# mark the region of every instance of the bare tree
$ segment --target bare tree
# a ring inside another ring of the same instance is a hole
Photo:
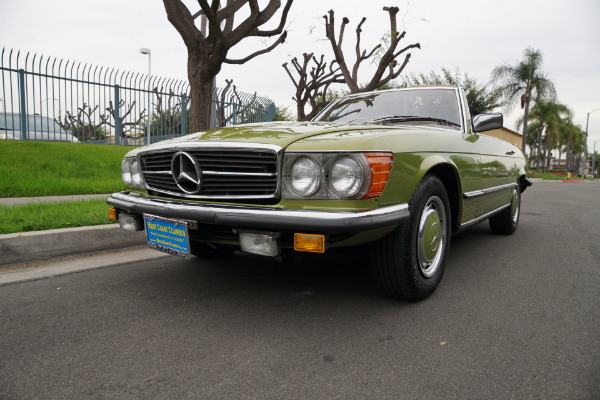
[[[407,51],[414,48],[421,48],[419,43],[410,44],[398,51],[398,47],[401,41],[406,35],[406,30],[400,34],[397,31],[397,14],[399,11],[399,7],[383,7],[383,10],[389,12],[390,24],[390,43],[389,47],[383,54],[378,62],[376,71],[369,82],[364,86],[360,87],[358,76],[358,71],[361,63],[370,58],[380,49],[381,44],[376,45],[368,54],[365,50],[361,50],[361,38],[362,26],[367,19],[363,17],[356,29],[357,36],[355,49],[356,59],[351,71],[346,61],[342,48],[345,27],[349,23],[349,19],[344,17],[341,24],[338,37],[336,39],[335,30],[334,10],[329,10],[329,17],[323,16],[325,20],[326,36],[329,40],[333,50],[336,62],[339,66],[345,82],[352,93],[371,91],[385,85],[399,76],[409,61],[411,56]],[[397,60],[402,54],[405,54],[401,65]]]
[[[151,115],[151,120],[150,131],[153,136],[171,137],[177,135],[181,132],[181,127],[183,122],[182,103],[182,97],[174,93],[172,89],[170,89],[165,102],[163,102],[163,95],[164,97],[163,88],[154,87],[153,91],[155,94],[156,102],[153,113]],[[147,127],[143,130],[146,131]]]
[[[411,54],[408,50],[421,47],[419,43],[410,44],[401,49],[397,49],[406,32],[399,34],[397,30],[396,16],[399,11],[398,7],[384,7],[383,10],[389,12],[390,22],[389,47],[384,51],[381,44],[376,45],[369,53],[361,49],[361,39],[362,27],[367,18],[362,18],[356,29],[356,44],[355,48],[356,60],[350,70],[342,48],[346,25],[350,22],[348,18],[343,18],[337,39],[335,33],[335,18],[333,9],[329,11],[329,17],[325,14],[325,33],[331,44],[335,59],[328,64],[322,55],[318,60],[313,53],[304,53],[302,63],[296,58],[291,60],[292,70],[288,67],[288,63],[282,64],[296,88],[296,93],[293,99],[296,103],[298,120],[302,121],[310,119],[323,109],[328,101],[328,90],[333,83],[346,83],[351,93],[357,93],[375,90],[387,84],[392,80],[398,77],[410,60]],[[376,71],[367,84],[360,86],[358,72],[362,62],[375,56],[379,58]],[[404,54],[404,58],[400,64],[397,59]],[[306,111],[306,105],[311,105],[311,111]]]
[[[127,138],[127,133],[136,127],[144,120],[146,111],[145,109],[140,112],[137,120],[125,122],[132,112],[135,107],[136,102],[134,101],[129,105],[127,110],[123,113],[120,108],[127,107],[124,100],[120,100],[118,106],[118,111],[119,125],[121,128],[120,136],[123,138]],[[106,108],[113,122],[111,123],[109,117],[105,117],[107,124],[113,128],[116,128],[117,113],[112,101],[109,101],[109,107]],[[114,133],[119,134],[119,131]]]
[[[223,63],[232,64],[242,64],[258,56],[269,52],[285,41],[287,34],[283,29],[293,0],[286,0],[278,26],[274,29],[262,30],[261,27],[273,17],[281,5],[281,0],[270,0],[263,10],[259,9],[258,0],[228,0],[225,8],[220,8],[220,0],[198,0],[200,10],[193,15],[181,0],[163,0],[168,19],[180,34],[188,50],[188,77],[191,90],[190,123],[191,132],[209,128],[212,94],[212,85],[213,79],[219,72]],[[277,39],[269,46],[240,59],[231,59],[227,57],[229,50],[247,37],[270,37],[279,35]],[[249,17],[234,27],[234,16],[244,5],[249,5]],[[205,16],[208,23],[208,34],[204,34],[195,24],[196,17]]]
[[[67,111],[64,117],[59,116],[55,120],[64,130],[72,132],[78,139],[83,141],[88,140],[97,140],[104,139],[106,133],[101,126],[108,124],[108,115],[99,114],[100,121],[98,124],[93,116],[98,109],[98,104],[93,109],[85,102],[82,107],[78,107],[76,116]]]
[[[229,121],[233,117],[233,113],[228,117],[225,116],[226,106],[225,102],[227,94],[232,84],[233,79],[229,80],[225,79],[226,87],[222,91],[220,95],[220,99],[217,99],[216,106],[216,126],[225,127]]]
[[[322,54],[319,60],[312,54],[303,53],[303,63],[299,62],[297,58],[292,59],[291,63],[298,76],[297,80],[288,67],[288,63],[284,63],[283,67],[292,81],[296,89],[296,93],[293,99],[296,103],[298,120],[303,121],[312,119],[318,112],[322,110],[327,103],[327,96],[330,85],[334,83],[345,83],[340,69],[335,60],[329,63],[325,62]],[[311,107],[311,111],[306,114],[306,106],[309,103]],[[314,66],[309,70],[309,65],[312,60]]]

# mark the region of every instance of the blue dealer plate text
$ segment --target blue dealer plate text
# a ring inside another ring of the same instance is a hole
[[[182,221],[174,220],[148,215],[144,215],[145,226],[147,234],[147,240],[152,248],[172,254],[180,255],[184,256],[190,253],[188,228],[186,223]]]

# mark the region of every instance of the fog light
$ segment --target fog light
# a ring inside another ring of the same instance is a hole
[[[325,235],[307,234],[295,233],[294,238],[294,250],[299,251],[318,253],[324,253],[325,249]]]
[[[266,256],[277,257],[280,253],[279,244],[277,240],[278,234],[251,233],[247,232],[239,232],[239,235],[241,250],[250,253]]]
[[[140,219],[134,215],[123,213],[119,213],[119,223],[121,228],[126,230],[135,232],[143,230],[142,224],[140,223]]]

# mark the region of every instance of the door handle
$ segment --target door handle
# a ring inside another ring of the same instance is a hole
[[[515,151],[509,151],[505,153],[507,155],[511,155],[515,154]]]

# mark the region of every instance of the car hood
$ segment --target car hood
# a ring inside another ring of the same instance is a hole
[[[370,130],[389,130],[389,128],[375,125],[342,125],[320,122],[272,122],[268,123],[249,124],[215,129],[191,134],[178,138],[160,142],[138,149],[142,151],[165,146],[183,146],[187,143],[202,141],[213,142],[224,142],[251,143],[273,145],[277,145],[285,149],[295,142],[315,136],[344,132],[350,132]],[[135,149],[130,155],[136,154]]]

